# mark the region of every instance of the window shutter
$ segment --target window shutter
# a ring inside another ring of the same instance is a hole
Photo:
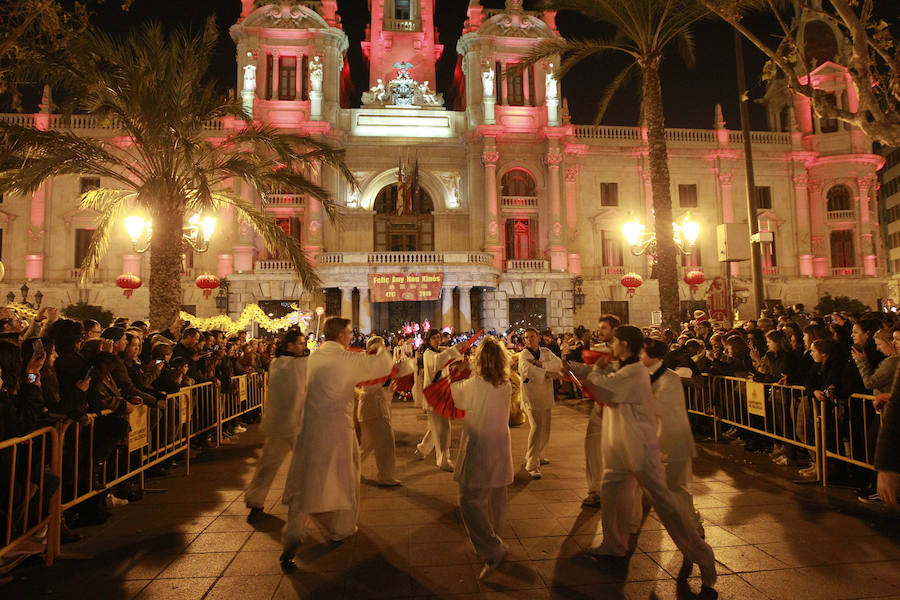
[[[505,223],[505,241],[506,259],[515,259],[515,219],[507,219]]]

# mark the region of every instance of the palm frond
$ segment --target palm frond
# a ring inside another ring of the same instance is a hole
[[[616,75],[612,82],[606,86],[599,102],[594,122],[594,125],[599,125],[603,118],[611,100],[622,88],[627,83],[634,77],[637,72],[637,62],[632,62]]]
[[[249,224],[262,238],[267,248],[271,251],[287,254],[303,287],[308,290],[314,290],[321,286],[321,282],[308,258],[296,241],[289,236],[275,221],[272,217],[256,206],[233,194],[217,192],[213,194],[214,200],[219,203],[230,205],[236,209],[237,216]]]
[[[100,188],[86,192],[80,198],[80,208],[94,210],[99,213],[95,229],[81,266],[81,271],[79,282],[83,286],[89,279],[108,250],[113,227],[121,223],[121,214],[126,200],[134,195],[133,190]]]

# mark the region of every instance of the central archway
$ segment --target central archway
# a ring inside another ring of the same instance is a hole
[[[394,183],[381,189],[376,196],[374,203],[374,251],[434,251],[434,233],[433,202],[427,191],[420,187],[414,198],[401,198],[398,184]]]

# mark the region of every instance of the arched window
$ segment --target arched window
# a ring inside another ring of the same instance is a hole
[[[504,174],[501,180],[501,195],[507,197],[531,197],[536,196],[536,185],[532,176],[526,171],[522,169],[512,169]]]
[[[827,193],[827,212],[842,211],[847,211],[852,210],[850,189],[843,185],[836,185],[829,189]]]
[[[399,211],[400,195],[399,184],[394,184],[381,189],[374,200],[374,209],[377,214],[386,214],[393,213],[430,215],[433,211],[433,201],[425,190],[420,185],[415,192],[407,188],[403,190],[403,210]]]
[[[417,192],[413,194],[407,185],[402,192],[396,183],[381,189],[375,198],[374,207],[376,213],[374,219],[374,251],[434,251],[433,210],[433,201],[423,187],[418,187]]]
[[[790,112],[793,108],[789,105],[785,105],[781,110],[779,116],[779,130],[783,132],[790,132]]]
[[[838,43],[833,30],[826,22],[816,20],[806,23],[804,30],[804,54],[810,68],[815,68],[828,61],[834,61],[838,53]]]

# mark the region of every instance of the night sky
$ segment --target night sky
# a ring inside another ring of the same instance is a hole
[[[674,54],[663,63],[663,89],[667,127],[712,128],[715,104],[722,103],[727,126],[733,129],[739,128],[732,29],[720,21],[712,19],[696,26],[696,67],[689,69]],[[114,0],[96,10],[94,23],[103,29],[123,32],[148,19],[160,20],[168,27],[186,25],[199,30],[207,16],[215,14],[221,31],[219,50],[212,74],[224,92],[236,86],[235,47],[227,31],[240,15],[240,0],[135,0],[129,12],[122,13]],[[595,57],[578,66],[563,80],[562,91],[569,104],[573,123],[592,123],[603,87],[619,70],[620,60]],[[455,49],[466,16],[467,0],[436,0],[435,20],[444,48],[444,54],[438,63],[437,88],[447,96],[457,56]],[[351,41],[348,55],[357,98],[368,86],[368,73],[359,46],[369,19],[367,0],[338,0],[344,30]],[[636,125],[638,117],[639,89],[636,81],[621,91],[608,110],[603,124]],[[752,98],[759,98],[765,91],[759,76],[764,60],[762,54],[745,44],[746,71]],[[563,36],[587,37],[596,31],[573,13],[560,13],[557,17],[557,27]],[[757,29],[775,34],[778,30],[770,18],[755,17],[749,22]],[[759,105],[752,108],[752,128],[766,129],[764,113]],[[502,8],[505,0],[481,0],[484,8]],[[532,3],[525,0],[525,9]]]

